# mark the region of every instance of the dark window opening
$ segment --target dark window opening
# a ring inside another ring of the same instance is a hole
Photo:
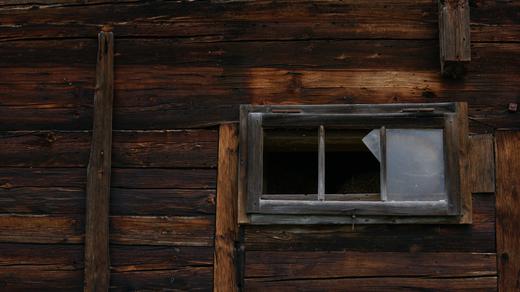
[[[318,141],[317,130],[294,130],[264,130],[264,137],[263,170],[263,189],[265,194],[316,194],[318,182]]]
[[[356,193],[360,194],[371,193],[380,193],[380,164],[377,158],[371,153],[362,140],[371,130],[340,130],[326,129],[325,134],[325,185],[327,194],[351,194]]]

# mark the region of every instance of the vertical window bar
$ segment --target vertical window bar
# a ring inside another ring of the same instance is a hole
[[[386,183],[387,178],[386,155],[387,155],[386,146],[386,128],[387,127],[383,126],[380,129],[380,160],[381,158],[380,165],[380,180],[381,200],[383,201],[387,201],[387,181]]]
[[[318,199],[321,201],[325,200],[325,133],[324,126],[320,124],[319,131],[319,147],[318,152],[319,150],[318,157]]]

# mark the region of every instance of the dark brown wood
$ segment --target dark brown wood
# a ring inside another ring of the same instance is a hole
[[[163,130],[159,131],[113,131],[112,167],[145,167],[210,168],[216,167],[217,139],[217,132],[213,130]],[[0,149],[0,167],[86,167],[88,160],[92,135],[90,131],[16,131],[0,133],[0,142],[5,146]]]
[[[110,216],[110,242],[114,244],[135,245],[161,245],[184,246],[214,246],[214,241],[215,223],[214,216],[148,216]]]
[[[481,134],[479,135],[471,135],[469,138],[469,153],[468,157],[469,161],[469,178],[472,193],[495,193],[495,177],[494,142],[494,138],[492,134]]]
[[[94,100],[94,117],[91,152],[87,172],[86,201],[85,240],[85,260],[84,291],[108,291],[110,274],[109,267],[109,202],[111,171],[112,135],[113,92],[114,72],[113,66],[114,41],[112,32],[100,32],[98,36],[98,61],[96,71],[96,90]]]
[[[499,280],[498,285],[499,291],[515,291],[520,289],[520,235],[518,231],[520,228],[520,207],[518,202],[520,201],[520,183],[519,179],[520,173],[520,131],[497,131],[495,135],[496,163],[496,212],[497,216],[496,227],[496,234]]]
[[[465,72],[464,64],[471,60],[470,25],[470,8],[468,0],[439,0],[439,40],[440,54],[441,72],[443,76],[455,78],[459,78],[463,76]]]
[[[441,278],[405,277],[401,277],[364,278],[322,279],[298,279],[286,281],[274,281],[258,279],[246,279],[245,290],[250,291],[332,291],[337,292],[352,291],[359,292],[388,291],[393,292],[430,290],[431,291],[473,291],[477,290],[492,291],[496,291],[497,276],[481,277]]]
[[[105,2],[97,7],[73,0],[69,1],[61,0],[36,4],[27,0],[21,1],[9,0],[2,14],[2,22],[7,25],[0,31],[3,39],[46,38],[55,36],[82,37],[90,37],[96,33],[100,26],[109,23],[117,23],[118,31],[121,36],[134,37],[150,35],[157,37],[198,37],[210,41],[225,36],[225,40],[242,40],[254,38],[256,40],[326,38],[354,38],[437,39],[437,9],[435,1],[395,1],[392,6],[385,6],[386,1],[375,1],[369,4],[355,1],[303,3],[299,1],[282,1],[275,8],[264,2],[247,1],[239,3],[235,1],[217,1],[207,4],[187,2],[150,5],[146,3]],[[509,2],[491,3],[484,1],[477,1],[472,7],[472,37],[478,41],[502,41],[515,40],[515,34],[518,30],[518,24],[514,10],[517,4]],[[36,7],[53,3],[62,3],[41,11],[37,9],[19,9],[28,2]],[[23,18],[28,25],[19,27],[16,19]],[[179,26],[168,27],[165,23],[170,23],[179,20]],[[111,12],[118,10],[117,15]]]
[[[82,243],[84,236],[84,219],[78,215],[73,216],[69,215],[65,216],[35,215],[25,215],[3,214],[0,217],[0,242],[31,243]]]
[[[202,291],[211,291],[213,274],[213,268],[209,266],[191,266],[185,268],[173,270],[148,270],[121,272],[115,272],[111,274],[111,291],[147,290]]]
[[[238,281],[237,276],[236,257],[235,244],[238,235],[237,212],[238,161],[238,124],[225,124],[220,126],[219,135],[219,155],[217,189],[216,216],[215,241],[214,272],[213,291],[226,292],[233,292],[238,290],[237,285]]]
[[[246,260],[245,278],[260,278],[274,280],[285,280],[299,278],[321,278],[366,277],[379,277],[399,275],[430,277],[497,276],[496,265],[496,255],[492,253],[421,253],[400,253],[388,252],[382,253],[374,252],[370,253],[341,251],[333,252],[289,252],[249,251]]]
[[[83,247],[80,245],[67,245],[23,244],[13,244],[1,243],[0,248],[2,252],[0,255],[0,283],[2,283],[2,290],[11,291],[25,291],[29,290],[50,291],[73,291],[81,290],[82,286],[83,272]]]
[[[262,114],[258,113],[249,113],[247,116],[247,151],[248,155],[246,160],[247,166],[247,183],[246,208],[247,212],[251,212],[258,211],[260,208],[259,199],[263,192],[263,156],[264,134],[262,126]]]

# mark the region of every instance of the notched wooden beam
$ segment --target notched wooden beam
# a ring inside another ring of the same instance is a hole
[[[466,72],[466,64],[471,60],[470,37],[470,17],[468,0],[439,0],[439,36],[441,72],[444,77],[456,79],[463,77]]]

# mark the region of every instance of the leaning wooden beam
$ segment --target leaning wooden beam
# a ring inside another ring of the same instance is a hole
[[[498,272],[499,276],[498,287],[498,291],[520,291],[520,233],[517,231],[520,230],[520,162],[520,131],[497,131],[495,136],[496,174],[496,249],[498,259]]]
[[[112,127],[113,101],[113,32],[100,32],[98,36],[98,48],[96,81],[94,104],[93,130],[90,157],[87,172],[86,201],[85,242],[85,260],[84,291],[107,291],[109,286],[109,202],[111,167]]]
[[[216,219],[215,242],[214,273],[214,291],[223,292],[230,292],[237,291],[235,242],[237,238],[238,230],[237,216],[238,158],[238,126],[234,124],[225,124],[220,126],[219,138],[217,191],[216,202]]]
[[[439,0],[439,36],[440,54],[441,72],[444,77],[459,78],[463,76],[465,72],[465,64],[471,60],[470,39],[470,16],[468,0]]]

